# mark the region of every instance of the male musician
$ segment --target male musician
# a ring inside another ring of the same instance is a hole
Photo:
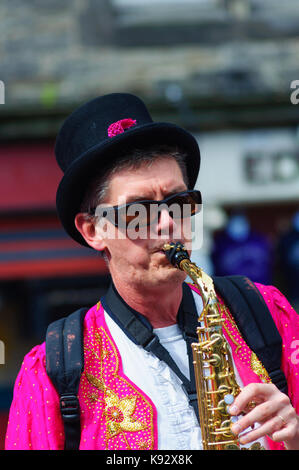
[[[197,316],[203,311],[200,294],[183,283],[187,275],[169,263],[162,248],[165,242],[178,241],[189,246],[191,238],[191,216],[200,210],[201,196],[194,188],[199,170],[200,154],[196,140],[188,132],[173,124],[153,122],[143,102],[131,94],[112,94],[92,100],[75,111],[65,122],[57,138],[56,158],[64,173],[57,195],[57,207],[60,218],[68,234],[80,243],[104,254],[111,275],[112,285],[107,294],[86,313],[84,320],[84,367],[78,393],[80,408],[80,449],[201,449],[201,432],[189,388],[192,376],[190,365],[189,323],[184,316],[185,297],[192,300]],[[240,415],[246,409],[246,414],[238,419],[232,429],[237,435],[247,429],[240,442],[248,444],[259,439],[267,449],[299,449],[299,380],[295,362],[289,359],[292,353],[292,340],[299,337],[298,317],[284,297],[275,288],[258,285],[258,289],[266,302],[283,341],[282,368],[287,380],[289,397],[270,382],[267,373],[243,339],[229,311],[225,313],[226,336],[232,354],[237,381],[243,389],[230,408],[232,416]],[[45,344],[34,348],[25,358],[16,382],[6,441],[6,449],[64,449],[66,435],[73,437],[68,427],[63,425],[59,408],[65,406],[49,377],[45,362]],[[70,331],[67,339],[71,345],[74,334]],[[248,412],[248,405],[253,402],[257,405]],[[186,206],[190,213],[183,214]]]

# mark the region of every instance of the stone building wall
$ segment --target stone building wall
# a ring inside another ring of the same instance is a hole
[[[209,128],[236,125],[296,123],[299,110],[290,103],[290,83],[299,78],[299,4],[294,0],[279,2],[275,0],[221,0],[199,1],[185,0],[184,6],[175,0],[148,3],[124,0],[2,0],[0,4],[0,79],[5,83],[5,105],[0,107],[0,138],[54,135],[63,116],[79,103],[94,96],[115,91],[128,91],[142,95],[156,114],[166,119],[176,113],[177,119],[191,128]]]

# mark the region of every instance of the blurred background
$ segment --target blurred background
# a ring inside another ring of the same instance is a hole
[[[211,274],[246,274],[255,281],[277,285],[297,308],[299,303],[299,96],[291,86],[299,77],[299,0],[117,0],[2,0],[0,4],[0,76],[5,94],[5,104],[0,104],[0,337],[5,346],[5,363],[0,365],[0,448],[2,448],[14,382],[24,356],[35,345],[43,342],[48,323],[82,306],[94,305],[110,283],[104,261],[89,249],[78,245],[65,234],[56,216],[55,195],[61,172],[56,163],[53,151],[56,134],[65,117],[85,101],[109,92],[132,92],[140,96],[148,105],[155,120],[174,122],[190,130],[198,139],[202,156],[202,168],[196,187],[202,191],[204,206],[204,239],[202,249],[193,253],[193,259]]]

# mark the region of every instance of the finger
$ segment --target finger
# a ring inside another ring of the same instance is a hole
[[[235,434],[239,434],[250,426],[254,426],[255,423],[263,423],[275,415],[280,409],[280,403],[273,401],[268,401],[256,406],[255,408],[245,415],[239,418],[238,422],[232,426],[232,430]]]
[[[229,412],[233,415],[239,415],[242,411],[246,411],[246,409],[251,401],[260,402],[260,403],[265,400],[270,398],[270,396],[277,392],[277,388],[272,384],[256,383],[252,383],[243,388],[239,395],[235,399],[233,405],[229,408]]]
[[[280,418],[278,416],[274,416],[269,420],[261,425],[257,427],[253,430],[247,433],[242,435],[239,440],[241,444],[247,444],[247,443],[255,441],[267,435],[271,435],[276,432],[281,430],[282,426],[282,422]]]
[[[274,432],[270,436],[273,441],[278,442],[285,441],[285,443],[295,438],[297,434],[297,428],[298,424],[295,419],[290,422],[287,425],[283,427],[279,430]]]

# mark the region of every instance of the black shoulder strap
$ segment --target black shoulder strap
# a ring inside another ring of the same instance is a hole
[[[106,294],[101,300],[103,307],[129,338],[136,344],[142,347],[148,352],[150,352],[163,361],[172,369],[182,382],[182,386],[198,418],[198,410],[194,371],[192,360],[191,342],[196,338],[197,314],[192,292],[189,286],[183,282],[183,296],[178,315],[179,325],[181,327],[183,335],[187,343],[187,349],[189,362],[192,366],[190,369],[190,381],[186,378],[168,352],[160,342],[158,337],[154,334],[153,329],[149,322],[143,317],[123,302],[113,284],[111,284]]]
[[[282,340],[271,314],[261,294],[252,281],[243,276],[227,276],[225,277],[214,277],[213,279],[216,290],[222,298],[232,314],[245,341],[252,351],[254,351],[259,359],[266,369],[272,381],[282,392],[287,393],[287,382],[281,366]]]
[[[82,308],[65,318],[60,319],[50,324],[48,327],[46,335],[46,371],[57,391],[60,398],[60,409],[64,425],[65,437],[65,450],[75,450],[79,448],[81,434],[80,423],[80,413],[78,395],[78,390],[81,376],[84,366],[83,339],[83,323],[84,317],[88,309]]]

